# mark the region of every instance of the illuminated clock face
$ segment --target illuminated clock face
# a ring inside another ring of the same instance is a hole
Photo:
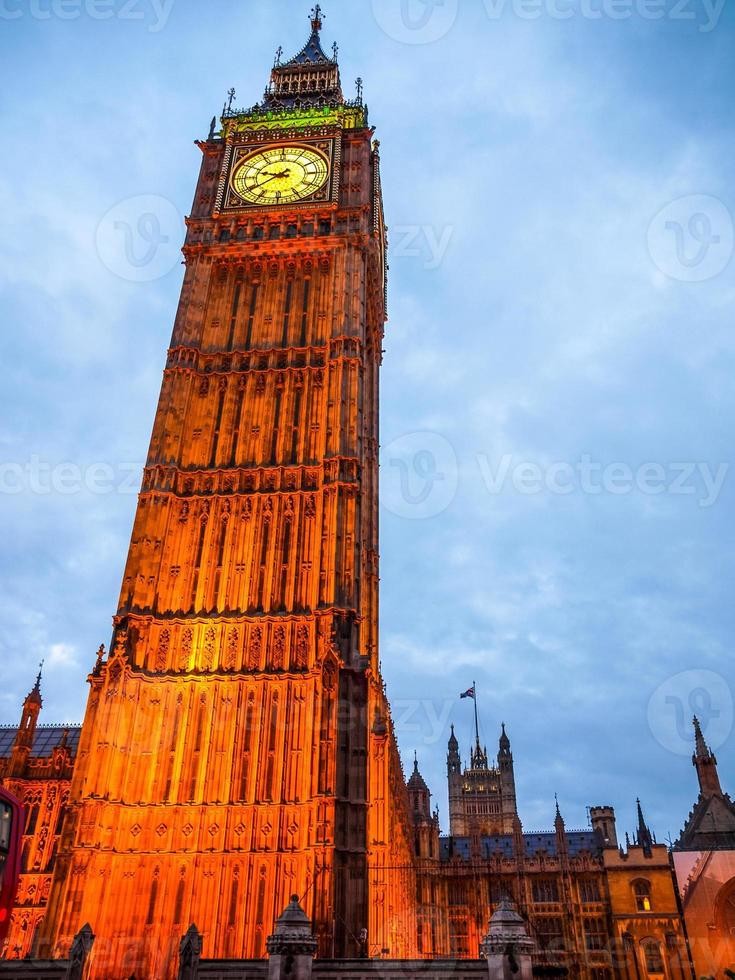
[[[284,145],[256,152],[243,160],[237,167],[231,181],[233,190],[245,201],[251,204],[275,206],[297,202],[308,198],[322,188],[328,179],[329,167],[327,160],[321,153],[309,147]]]

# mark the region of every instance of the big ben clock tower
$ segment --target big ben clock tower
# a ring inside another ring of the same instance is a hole
[[[308,43],[292,61],[277,61],[263,102],[246,111],[228,108],[201,147],[203,160],[184,248],[186,268],[108,657],[101,656],[93,672],[71,797],[39,952],[64,955],[80,925],[89,921],[97,938],[90,968],[95,979],[171,978],[181,937],[192,922],[201,930],[206,958],[262,958],[276,917],[297,893],[315,925],[321,955],[357,956],[360,932],[366,928],[368,946],[401,958],[415,953],[414,876],[405,788],[378,662],[378,380],[385,315],[385,240],[377,143],[362,98],[344,100],[337,62],[321,46],[322,12],[315,8]]]

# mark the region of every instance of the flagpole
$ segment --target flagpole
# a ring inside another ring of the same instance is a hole
[[[476,737],[476,744],[479,749],[479,732],[478,713],[477,708],[476,687],[476,683],[473,679],[473,693],[474,713],[475,717]]]

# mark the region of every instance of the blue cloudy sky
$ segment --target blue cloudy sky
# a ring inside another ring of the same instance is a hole
[[[407,766],[414,751],[445,815],[444,754],[451,720],[467,752],[472,708],[456,696],[476,679],[483,737],[493,748],[503,720],[513,740],[521,815],[528,830],[551,825],[555,791],[570,826],[585,826],[587,804],[613,803],[627,828],[639,794],[660,837],[677,833],[696,794],[687,725],[696,708],[718,753],[724,782],[735,791],[732,664],[735,475],[732,464],[735,270],[732,229],[735,145],[732,5],[700,0],[337,0],[325,7],[325,44],[338,39],[345,87],[360,74],[380,140],[392,253],[390,303],[383,382],[382,658]],[[4,153],[0,181],[5,229],[0,239],[0,286],[3,308],[0,467],[3,543],[0,560],[0,722],[13,723],[40,659],[45,658],[45,721],[80,720],[86,696],[85,677],[99,643],[108,641],[181,275],[177,253],[199,166],[196,146],[232,85],[247,106],[260,98],[277,45],[294,54],[306,38],[309,0],[33,0],[0,0]],[[158,227],[137,220],[153,212]],[[126,226],[133,245],[121,251]]]

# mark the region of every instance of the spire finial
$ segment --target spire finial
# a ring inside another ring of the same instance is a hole
[[[313,9],[311,13],[311,25],[314,33],[318,33],[321,31],[323,24],[322,9],[318,3]]]
[[[236,91],[234,87],[233,87],[228,90],[228,101],[227,106],[229,112],[232,107],[233,102],[236,95]]]
[[[418,761],[417,750],[415,750],[414,753],[414,771],[418,773]]]
[[[722,795],[722,791],[717,770],[717,758],[705,740],[698,717],[694,716],[693,721],[695,732],[695,750],[692,757],[692,761],[697,771],[700,787],[700,796]]]
[[[42,672],[44,663],[43,659],[39,664],[39,670],[33,686],[31,690],[26,697],[24,704],[24,711],[26,706],[30,704],[34,704],[40,707],[42,704],[41,686]]]
[[[698,717],[695,715],[693,719],[693,723],[695,732],[695,755],[700,758],[706,758],[710,753],[704,737]]]
[[[283,54],[283,47],[279,46],[276,52],[274,63],[274,68],[281,66],[281,61]]]
[[[357,100],[359,104],[362,104],[363,96],[363,80],[360,76],[356,80],[356,84]]]
[[[645,855],[650,855],[651,848],[653,843],[653,839],[650,830],[645,822],[640,799],[637,799],[637,811],[638,823],[637,840],[638,846],[642,847]]]
[[[564,820],[561,813],[558,795],[559,794],[555,793],[555,806],[556,810],[555,815],[555,826],[557,833],[563,832],[565,825]]]

